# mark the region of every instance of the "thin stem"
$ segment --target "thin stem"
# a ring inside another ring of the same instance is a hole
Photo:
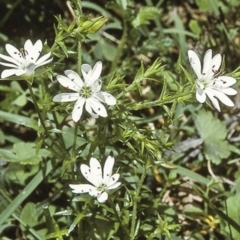
[[[118,221],[120,224],[126,235],[127,238],[129,236],[129,232],[128,231],[124,226],[119,216],[118,212],[117,212],[114,204],[111,198],[109,198],[108,201],[110,204],[114,212],[116,217],[117,217]]]
[[[30,90],[31,97],[33,102],[38,115],[42,126],[44,129],[45,133],[49,136],[49,133],[44,121],[41,113],[38,106],[35,96],[33,92],[31,84],[27,81],[29,92]]]
[[[78,52],[77,55],[77,71],[80,75],[81,70],[82,60],[82,47],[81,40],[79,40],[78,43],[77,49],[78,47],[77,52]]]
[[[134,197],[134,203],[133,208],[132,219],[130,233],[130,240],[134,240],[135,238],[135,232],[137,220],[137,215],[138,203],[140,200],[140,194],[143,183],[147,173],[147,170],[145,166],[143,172],[143,173],[138,184],[138,189],[137,187],[136,195]]]

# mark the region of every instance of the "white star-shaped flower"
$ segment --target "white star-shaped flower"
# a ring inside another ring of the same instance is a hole
[[[220,112],[220,106],[218,100],[229,107],[233,107],[234,103],[232,101],[227,95],[233,95],[238,94],[236,90],[229,87],[236,83],[236,79],[232,77],[228,76],[220,76],[219,69],[221,65],[222,58],[220,54],[218,54],[212,57],[212,51],[210,48],[205,54],[203,62],[203,68],[201,68],[201,64],[200,60],[198,56],[194,51],[190,50],[188,51],[188,55],[190,63],[196,75],[197,75],[196,84],[197,89],[196,94],[196,98],[200,103],[204,103],[206,100],[206,96],[210,99],[214,107]]]
[[[116,105],[116,98],[110,94],[106,92],[101,91],[102,82],[99,78],[102,70],[102,62],[98,61],[95,65],[93,70],[89,64],[84,64],[81,66],[82,76],[83,74],[84,82],[80,77],[75,71],[71,70],[66,70],[65,73],[67,77],[61,75],[57,76],[57,79],[60,84],[66,88],[74,91],[77,93],[64,93],[58,94],[54,96],[53,101],[58,102],[67,102],[76,101],[73,110],[72,115],[72,119],[76,122],[80,120],[83,111],[84,105],[86,110],[92,117],[97,118],[98,116],[107,117],[107,112],[105,107],[102,103],[109,105]]]
[[[34,74],[35,69],[46,64],[51,62],[53,58],[50,58],[51,54],[51,52],[48,53],[40,58],[39,57],[41,53],[43,46],[42,42],[41,40],[37,40],[37,42],[33,45],[31,41],[32,40],[27,40],[24,45],[24,48],[19,50],[10,44],[6,44],[5,49],[6,47],[6,50],[10,56],[5,56],[7,55],[0,54],[0,58],[8,62],[0,62],[0,65],[6,66],[11,68],[4,70],[1,74],[1,78],[6,78],[13,75],[20,76],[24,75],[25,76],[30,76]]]
[[[106,201],[108,198],[108,191],[114,189],[118,188],[121,184],[121,182],[117,182],[120,176],[118,173],[112,174],[112,170],[114,165],[114,157],[110,156],[108,156],[104,165],[103,174],[102,172],[102,168],[99,162],[96,158],[91,158],[90,161],[90,167],[84,164],[81,164],[80,169],[83,175],[91,184],[70,184],[69,186],[74,190],[71,190],[75,193],[89,193],[89,195],[93,197],[97,197],[98,202],[102,203]]]

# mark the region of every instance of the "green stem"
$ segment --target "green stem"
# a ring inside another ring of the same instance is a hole
[[[128,231],[124,226],[119,216],[118,212],[117,212],[114,204],[111,198],[109,198],[108,201],[110,204],[114,212],[116,217],[117,217],[118,221],[120,224],[122,228],[126,235],[124,236],[128,237],[129,236],[129,232]]]
[[[123,51],[124,45],[126,41],[127,37],[127,22],[125,16],[123,16],[123,33],[119,44],[118,45],[118,46],[114,59],[113,59],[110,71],[110,73],[113,73],[116,69],[117,65]]]
[[[31,84],[27,81],[29,92],[30,90],[31,97],[33,102],[38,115],[42,126],[46,134],[49,136],[49,133],[44,121],[41,113],[38,106],[35,96],[33,92]]]
[[[82,58],[82,47],[81,40],[79,40],[78,43],[77,49],[78,47],[77,53],[78,51],[77,56],[77,71],[79,75],[81,72]]]
[[[168,103],[172,103],[174,101],[179,101],[186,100],[192,97],[192,93],[190,92],[191,93],[187,92],[189,93],[184,93],[168,97],[167,97],[164,99],[160,99],[153,101],[147,102],[149,101],[145,101],[138,103],[132,103],[128,105],[129,108],[130,106],[132,110],[137,110],[141,109],[150,108],[156,106],[160,106]]]
[[[145,166],[143,172],[143,173],[138,184],[137,190],[133,200],[134,203],[133,208],[132,219],[130,233],[130,240],[134,240],[135,238],[135,234],[136,236],[135,232],[137,220],[137,215],[138,203],[140,200],[140,194],[143,183],[147,173],[147,170]]]

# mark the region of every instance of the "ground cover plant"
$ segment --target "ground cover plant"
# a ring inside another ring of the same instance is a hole
[[[81,1],[11,0],[0,3],[1,18],[0,25],[0,236],[2,240],[17,239],[37,240],[50,239],[88,240],[115,239],[133,240],[154,239],[240,239],[240,170],[239,165],[240,155],[239,144],[240,95],[239,90],[240,69],[239,14],[240,4],[237,0],[185,1],[154,0],[136,1],[124,0],[102,1]]]

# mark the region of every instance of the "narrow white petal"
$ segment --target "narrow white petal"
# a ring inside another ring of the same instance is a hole
[[[82,64],[81,69],[83,75],[85,80],[85,82],[87,86],[91,86],[95,81],[99,79],[102,69],[102,61],[101,63],[100,61],[96,63],[93,69],[92,68],[89,64]]]
[[[121,182],[117,182],[107,187],[107,190],[110,190],[118,188],[121,184]]]
[[[216,90],[215,92],[214,90],[214,94],[221,102],[227,106],[232,107],[234,106],[234,104],[231,99],[222,92]]]
[[[204,90],[197,90],[196,93],[196,98],[198,102],[203,103],[206,101],[206,95]]]
[[[220,111],[220,106],[218,101],[215,97],[215,92],[210,89],[207,89],[206,92],[206,94],[212,103],[215,108],[220,112],[221,110]]]
[[[227,95],[228,95],[232,96],[237,94],[238,93],[235,89],[231,88],[224,88],[220,89],[220,91]]]
[[[74,79],[70,79],[64,76],[60,75],[58,75],[57,78],[58,82],[64,87],[68,89],[70,89],[76,92],[79,92],[81,88],[79,85],[77,85]]]
[[[103,203],[108,199],[108,195],[107,192],[102,192],[97,198],[98,202]]]
[[[103,102],[104,104],[105,102],[105,98],[101,91],[94,93],[92,97],[98,100],[99,101]]]
[[[210,49],[208,50],[207,51],[204,56],[203,64],[202,75],[207,75],[209,71],[210,67],[211,69],[212,57],[212,50]]]
[[[103,94],[105,101],[106,104],[111,106],[116,104],[116,98],[110,94],[106,92],[100,92]]]
[[[80,119],[82,115],[83,110],[83,106],[85,102],[85,99],[83,98],[79,98],[75,104],[73,110],[72,114],[72,118],[74,122],[78,122]]]
[[[72,192],[77,193],[87,193],[93,189],[95,187],[89,184],[69,184],[70,188],[74,189],[72,191]]]
[[[33,71],[29,70],[25,69],[27,70],[20,69],[16,69],[15,71],[15,75],[17,76],[26,75],[24,74],[28,75],[32,75],[33,73]]]
[[[58,95],[54,96],[53,101],[56,102],[70,102],[75,101],[79,98],[79,94],[77,93],[59,93],[61,94],[56,94]]]
[[[197,78],[201,78],[201,64],[200,60],[198,56],[194,51],[190,50],[188,52],[188,57],[191,65],[194,71],[197,76]]]
[[[3,70],[3,72],[1,74],[1,78],[3,79],[9,77],[13,75],[15,75],[16,69],[7,69]]]
[[[12,63],[16,65],[16,66],[20,66],[19,62],[15,59],[11,57],[1,54],[0,53],[0,58],[4,60]]]
[[[109,155],[106,160],[104,165],[103,174],[104,183],[107,184],[112,174],[112,170],[114,165],[115,160],[113,156]]]
[[[23,60],[23,59],[22,55],[18,49],[10,44],[6,44],[6,50],[11,57],[19,62],[22,62]]]
[[[43,41],[39,40],[33,45],[34,44],[30,41],[32,40],[27,40],[24,45],[24,50],[26,54],[25,53],[26,57],[26,60],[29,62],[36,63],[36,62],[40,55],[42,50],[43,44],[42,46],[42,42]]]
[[[51,55],[51,52],[48,53],[44,55],[40,58],[37,60],[35,64],[39,67],[40,66],[42,66],[52,61],[53,59],[54,58],[48,59]]]
[[[102,81],[99,79],[95,81],[94,81],[92,85],[92,87],[91,87],[93,92],[99,92],[101,89],[102,85]]]
[[[122,183],[119,184],[116,184],[120,177],[120,174],[116,173],[117,174],[112,175],[109,180],[107,184],[107,189],[113,189],[116,187],[114,186],[118,186]]]
[[[103,104],[98,101],[99,100],[92,98],[88,98],[90,99],[86,99],[87,104],[91,105],[90,106],[96,114],[103,117],[107,117],[107,113],[106,109]]]
[[[100,162],[95,158],[91,157],[90,162],[90,170],[93,177],[94,184],[95,186],[99,186],[102,185],[103,181],[102,176],[102,168]]]
[[[84,87],[82,86],[84,85],[82,80],[78,74],[79,73],[74,72],[76,71],[71,70],[67,70],[63,73],[67,74],[65,75],[80,88]]]
[[[93,179],[94,179],[94,176],[92,175],[90,167],[85,164],[81,164],[80,169],[82,174],[85,178],[87,180],[94,185],[96,185],[93,183],[95,183]]]
[[[1,65],[14,68],[18,68],[18,66],[14,64],[10,63],[8,63],[0,62],[0,66]]]
[[[83,64],[81,65],[81,69],[86,85],[91,79],[92,67],[88,64]],[[88,84],[89,87],[91,84]]]
[[[102,62],[100,61],[98,61],[93,68],[92,73],[92,77],[91,75],[92,81],[94,81],[98,80],[101,74],[102,70]]]
[[[94,118],[98,118],[99,117],[98,114],[93,113],[93,111],[91,105],[90,106],[89,101],[86,101],[85,108],[88,113]]]
[[[213,72],[211,73],[215,73],[213,74],[217,73],[217,72],[219,69],[221,65],[222,59],[221,55],[220,54],[216,54],[212,59],[211,66],[210,65],[211,69],[208,70]]]
[[[219,76],[219,77],[215,79],[216,85],[219,86],[224,87],[228,87],[233,85],[238,81],[234,78],[229,76]]]

